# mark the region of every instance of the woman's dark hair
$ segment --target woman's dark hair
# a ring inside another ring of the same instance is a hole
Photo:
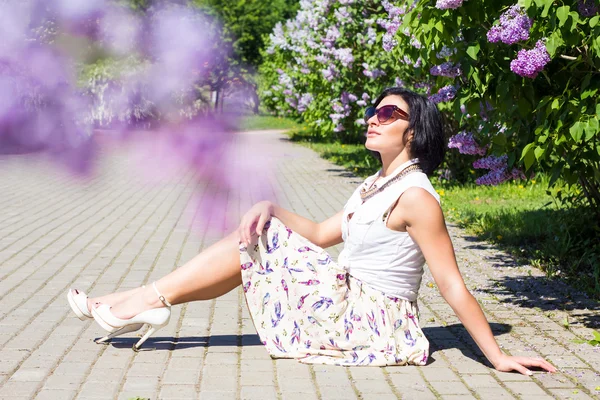
[[[446,143],[443,128],[442,116],[434,103],[425,97],[414,92],[400,87],[392,87],[384,90],[375,101],[374,108],[386,97],[392,95],[400,96],[408,104],[409,124],[404,134],[405,141],[408,135],[412,130],[413,138],[410,144],[410,150],[411,156],[420,160],[421,167],[427,175],[431,175],[436,168],[440,165],[443,160],[446,149]],[[381,158],[378,152],[374,152],[376,157],[381,163]]]

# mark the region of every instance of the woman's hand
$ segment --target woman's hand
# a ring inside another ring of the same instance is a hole
[[[493,364],[498,371],[507,372],[514,370],[525,375],[532,375],[532,371],[531,371],[525,367],[536,367],[541,368],[549,372],[556,372],[556,368],[548,362],[542,359],[538,358],[514,356],[509,356],[503,353]]]
[[[244,245],[248,246],[252,239],[252,236],[256,235],[260,236],[267,220],[272,216],[273,208],[273,204],[268,201],[262,201],[255,204],[242,218],[238,229],[238,233],[240,240]]]

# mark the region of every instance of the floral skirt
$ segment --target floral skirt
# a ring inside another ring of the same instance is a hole
[[[292,231],[276,218],[271,218],[266,224],[262,235],[247,248],[241,245],[240,250],[243,287],[249,311],[261,340],[272,358],[295,358],[304,363],[316,364],[385,366],[410,364],[424,365],[428,359],[429,343],[418,324],[418,308],[416,303],[388,296],[351,276],[333,261],[328,253],[302,236]]]

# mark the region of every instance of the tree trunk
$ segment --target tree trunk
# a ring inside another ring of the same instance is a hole
[[[257,88],[255,85],[251,85],[251,91],[253,102],[253,113],[258,115],[259,111],[260,99],[257,92]]]
[[[217,112],[218,112],[218,107],[220,98],[219,94],[219,90],[217,87],[216,92],[216,94],[214,106],[214,111]]]

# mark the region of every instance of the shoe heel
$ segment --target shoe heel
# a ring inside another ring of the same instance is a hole
[[[143,324],[130,324],[132,325],[127,325],[120,329],[116,331],[97,340],[96,339],[96,343],[101,344],[108,344],[107,341],[113,338],[130,332],[134,332],[139,330],[140,329],[145,325]]]
[[[141,339],[135,344],[134,344],[132,348],[134,352],[139,352],[141,347],[143,344],[149,337],[168,324],[168,319],[167,322],[163,324],[156,326],[151,326]]]

